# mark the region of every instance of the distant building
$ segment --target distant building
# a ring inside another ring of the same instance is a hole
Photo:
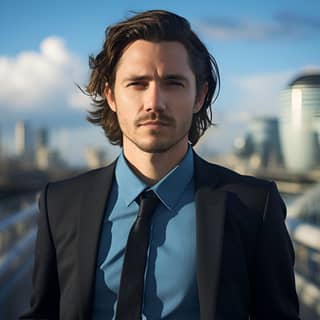
[[[36,151],[36,165],[38,169],[46,171],[47,170],[51,169],[51,170],[64,168],[68,166],[66,164],[61,157],[59,152],[56,150],[50,149],[46,147],[39,146]]]
[[[36,165],[38,169],[43,170],[48,170],[52,161],[49,160],[51,160],[50,153],[48,149],[49,148],[42,147],[40,146],[36,148]]]
[[[4,159],[4,149],[2,143],[2,135],[1,126],[0,129],[0,161]]]
[[[88,168],[93,169],[106,165],[106,156],[104,150],[101,149],[97,147],[90,147],[86,149],[85,158],[86,156],[86,161]]]
[[[271,117],[260,117],[252,119],[249,123],[248,128],[244,136],[238,137],[235,141],[234,145],[236,154],[241,157],[249,161],[249,166],[256,167],[273,167],[282,164],[282,159],[280,146],[279,127],[278,119]]]
[[[46,128],[40,128],[39,130],[38,128],[35,139],[36,145],[36,149],[41,148],[47,148],[49,145],[49,136],[48,129]]]
[[[319,165],[320,155],[319,141],[320,133],[320,73],[318,74],[305,74],[298,77],[290,83],[288,87],[281,92],[281,105],[280,134],[283,155],[286,168],[293,171],[302,172],[313,168]]]
[[[49,143],[49,132],[47,128],[41,128],[36,131],[35,140],[35,157],[36,167],[41,170],[49,170],[62,169],[67,167],[67,165],[61,157],[59,151],[54,149],[50,148]]]
[[[36,147],[35,151],[36,167],[41,170],[47,170],[49,169],[51,164],[52,164],[52,157],[51,152],[48,148],[48,131],[46,128],[42,128],[37,130],[35,138],[35,147]]]
[[[23,121],[19,121],[16,123],[15,132],[15,140],[16,152],[17,156],[26,161],[31,162],[33,161],[33,142],[31,128],[27,122]]]

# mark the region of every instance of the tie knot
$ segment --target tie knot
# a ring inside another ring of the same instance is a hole
[[[155,191],[149,190],[144,190],[140,195],[140,201],[142,201],[146,199],[148,200],[149,199],[153,199],[157,198],[157,195],[153,192]]]
[[[144,191],[140,194],[139,198],[140,202],[140,209],[138,214],[139,216],[141,215],[146,216],[146,217],[151,215],[155,209],[158,203],[159,199],[155,193],[151,190],[147,190],[149,191]]]

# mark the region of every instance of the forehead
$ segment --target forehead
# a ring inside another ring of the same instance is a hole
[[[189,61],[188,53],[184,45],[176,41],[170,41],[154,42],[143,40],[136,40],[128,45],[125,49],[117,65],[117,75],[132,73],[139,75],[152,72],[153,73],[163,74],[170,73],[175,73],[192,76],[193,74]]]

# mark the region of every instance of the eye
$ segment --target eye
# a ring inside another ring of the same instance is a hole
[[[183,87],[185,86],[183,82],[178,80],[168,80],[167,83],[168,86],[174,86]]]
[[[133,81],[129,83],[128,83],[126,87],[142,88],[145,88],[147,85],[147,83],[140,81]]]

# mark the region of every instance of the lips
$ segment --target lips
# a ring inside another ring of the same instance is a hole
[[[139,126],[169,126],[169,123],[168,122],[158,121],[148,121],[146,122],[140,123]]]

